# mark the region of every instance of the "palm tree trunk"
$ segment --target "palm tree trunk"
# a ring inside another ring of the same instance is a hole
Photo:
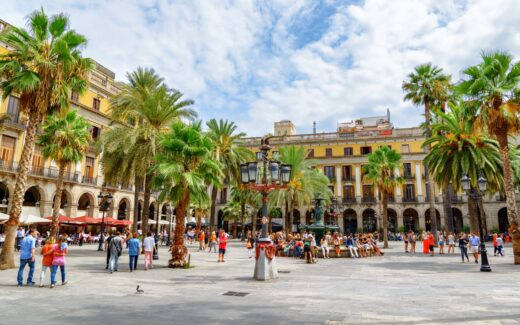
[[[503,164],[504,182],[508,218],[510,225],[509,232],[512,238],[514,261],[515,264],[520,264],[520,231],[517,218],[517,214],[515,194],[513,182],[512,171],[509,155],[507,128],[503,128],[495,132],[499,145],[499,149]]]
[[[453,226],[453,219],[451,201],[451,185],[448,185],[443,187],[443,206],[445,229],[449,232],[447,233],[452,232],[454,231]]]
[[[134,209],[133,213],[133,217],[132,232],[137,232],[137,228],[139,216],[138,205],[139,207],[139,200],[140,186],[142,183],[140,178],[136,174],[134,181],[134,205],[133,209]]]
[[[54,199],[54,206],[53,210],[51,227],[50,232],[50,237],[55,239],[57,235],[58,231],[58,221],[59,213],[61,206],[61,200],[63,189],[63,180],[65,172],[65,165],[62,163],[60,163],[59,166],[57,182],[56,187],[56,193]]]
[[[151,189],[152,175],[148,173],[147,173],[145,177],[144,194],[144,201],[143,205],[144,205],[142,213],[142,229],[143,233],[146,233],[149,229],[148,225],[149,215],[149,207],[150,203]]]
[[[196,224],[196,232],[197,238],[198,240],[198,235],[201,229],[202,221],[202,212],[200,208],[195,208]]]
[[[19,218],[22,208],[27,179],[28,169],[33,156],[36,131],[42,120],[38,114],[30,114],[28,126],[25,136],[25,141],[23,146],[21,159],[18,166],[15,182],[15,186],[12,198],[12,206],[9,212],[9,218],[5,225],[5,241],[2,247],[2,251],[0,255],[0,270],[15,268],[14,257],[14,247],[17,227],[19,223]]]
[[[427,177],[428,183],[427,189],[428,193],[429,209],[431,224],[431,230],[434,236],[435,246],[438,240],[437,231],[437,222],[435,206],[435,185],[433,177],[429,172],[425,166],[425,176]],[[430,114],[431,116],[430,104],[428,100],[425,100],[425,135],[427,139],[431,137],[430,120],[431,119]],[[427,151],[430,152],[431,150],[431,145],[427,145]]]
[[[286,213],[285,224],[286,230],[285,228],[286,236],[287,236],[292,233],[291,220],[292,215],[292,211],[289,210],[289,204],[288,200],[285,200],[285,207]]]
[[[388,196],[386,192],[386,190],[382,190],[382,202],[383,226],[383,232],[384,248],[388,248],[388,200]]]
[[[238,221],[234,220],[233,225],[233,238],[236,238],[237,236],[237,222]]]
[[[216,211],[216,203],[218,191],[218,188],[214,185],[212,185],[211,196],[210,218],[210,231],[214,231],[215,227]]]
[[[172,255],[170,260],[168,266],[172,268],[179,267],[183,267],[186,263],[186,258],[188,251],[184,243],[185,217],[190,198],[189,191],[186,189],[183,194],[176,207],[176,215],[175,222],[174,239],[170,249]]]
[[[245,217],[246,209],[245,202],[241,202],[241,215],[242,231],[241,241],[244,241],[246,237],[245,232]]]
[[[477,203],[469,194],[468,199],[468,208],[470,219],[470,227],[471,231],[474,231],[478,232],[479,230],[478,220],[477,211]],[[476,191],[473,187],[469,190],[473,193]]]

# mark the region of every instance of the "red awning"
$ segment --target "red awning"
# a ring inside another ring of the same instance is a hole
[[[124,226],[131,225],[132,223],[132,221],[124,219],[122,220],[115,219],[107,217],[104,219],[106,225],[115,226]],[[100,218],[99,220],[101,220]]]
[[[91,217],[87,216],[83,216],[81,217],[73,218],[74,221],[80,223],[84,224],[88,224],[92,225],[95,224],[99,224],[101,223],[101,219]]]
[[[75,220],[75,218],[73,218],[66,216],[58,216],[58,222],[61,223],[70,223],[74,224],[75,223],[80,223]],[[52,216],[48,216],[43,218],[46,218],[44,219],[52,220]]]

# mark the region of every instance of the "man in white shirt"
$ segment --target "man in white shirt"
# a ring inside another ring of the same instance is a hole
[[[148,268],[148,264],[150,265],[150,269],[153,269],[152,261],[153,259],[153,254],[155,250],[155,240],[150,231],[149,231],[146,238],[145,238],[143,242],[143,246],[145,253],[145,272]]]

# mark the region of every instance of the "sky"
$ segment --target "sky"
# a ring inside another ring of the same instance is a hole
[[[206,121],[212,118],[232,120],[249,136],[258,136],[273,132],[273,122],[288,119],[294,123],[298,133],[310,133],[315,120],[318,132],[335,132],[338,123],[351,121],[359,117],[383,115],[390,109],[392,123],[397,127],[418,126],[423,119],[422,109],[404,101],[401,84],[415,66],[428,62],[439,66],[457,82],[462,76],[461,69],[479,62],[482,50],[504,50],[519,58],[520,48],[520,0],[368,0],[364,1],[306,0],[203,0],[54,0],[40,1],[1,0],[0,5],[0,18],[14,25],[24,26],[29,13],[42,6],[48,14],[63,12],[69,15],[72,27],[90,40],[84,53],[116,73],[116,80],[124,81],[126,73],[140,66],[154,68],[165,80],[168,85],[183,92],[186,99],[193,99],[200,119]]]

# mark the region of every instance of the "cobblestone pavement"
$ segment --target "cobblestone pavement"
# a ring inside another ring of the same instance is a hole
[[[312,265],[290,258],[277,258],[280,275],[278,280],[270,282],[258,282],[252,279],[255,259],[249,259],[243,243],[231,241],[225,263],[218,263],[215,253],[198,252],[195,245],[190,247],[192,268],[171,270],[165,267],[168,256],[167,248],[161,246],[160,257],[153,271],[142,270],[143,255],[139,262],[141,269],[132,273],[128,272],[128,255],[121,256],[119,272],[108,274],[104,269],[105,254],[96,251],[97,246],[71,247],[68,259],[68,285],[54,288],[16,287],[16,270],[0,271],[0,324],[26,324],[33,321],[44,324],[307,324],[520,324],[520,266],[512,265],[511,248],[506,249],[507,257],[490,257],[493,273],[480,273],[478,264],[470,263],[462,264],[457,250],[455,255],[430,257],[420,254],[411,256],[402,252],[402,243],[392,243],[385,256],[362,259],[326,259]],[[37,281],[41,265],[38,258],[35,275]],[[144,294],[135,294],[137,284],[144,290]],[[224,295],[229,291],[242,294]]]

